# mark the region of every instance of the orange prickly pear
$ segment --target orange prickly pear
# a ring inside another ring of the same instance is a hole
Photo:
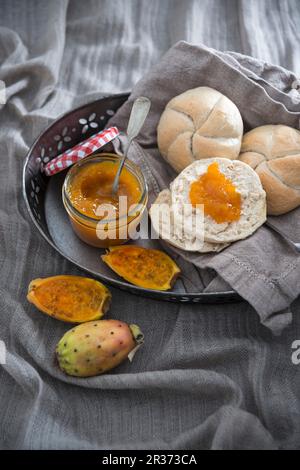
[[[39,310],[59,320],[74,323],[80,323],[99,319],[106,313],[110,305],[111,299],[111,293],[102,283],[93,279],[79,276],[67,275],[60,275],[46,278],[33,280],[29,285],[27,298],[29,302],[33,303]]]

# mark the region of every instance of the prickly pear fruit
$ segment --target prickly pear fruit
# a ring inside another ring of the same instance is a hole
[[[122,321],[114,320],[100,320],[84,323],[77,326],[68,331],[61,339],[57,345],[56,350],[57,359],[60,367],[66,374],[79,377],[86,377],[99,375],[117,366],[128,357],[128,354],[139,344],[143,343],[143,335],[140,329],[137,325],[128,325]]]
[[[121,246],[112,246],[106,254],[101,256],[102,260],[115,272],[120,276],[129,282],[137,286],[145,288],[164,291],[171,288],[180,273],[180,269],[174,261],[164,252],[160,250],[146,248],[135,245],[123,245]]]
[[[33,303],[39,310],[59,320],[74,323],[80,323],[99,319],[105,314],[109,307],[111,299],[111,293],[101,282],[85,277],[69,275],[61,275],[40,279],[34,279],[29,285],[27,298],[29,302]]]

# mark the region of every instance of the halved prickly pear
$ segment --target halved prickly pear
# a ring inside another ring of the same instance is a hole
[[[93,279],[78,276],[66,275],[60,275],[46,278],[33,280],[29,285],[27,298],[29,302],[33,303],[39,310],[59,320],[74,323],[80,323],[89,321],[99,319],[105,314],[109,307],[111,299],[111,295],[108,289],[101,283]]]
[[[129,282],[135,285],[145,288],[164,291],[171,288],[179,274],[180,270],[176,263],[165,253],[159,250],[149,249],[143,247],[131,245],[123,246],[110,247],[106,254],[102,256],[102,260],[115,272]]]
[[[130,353],[140,344],[143,342],[143,334],[137,325],[128,325],[122,321],[114,320],[100,320],[82,324],[73,328],[66,333],[59,342],[56,348],[56,354],[59,366],[66,374],[79,377],[88,377],[101,374],[117,366],[127,358]]]

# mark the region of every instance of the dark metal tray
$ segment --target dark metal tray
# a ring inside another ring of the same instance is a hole
[[[42,166],[57,155],[80,142],[105,126],[108,120],[114,113],[128,98],[128,93],[103,97],[93,102],[80,107],[58,118],[39,136],[30,149],[26,158],[23,171],[23,193],[26,205],[32,221],[35,226],[48,243],[64,257],[93,276],[105,282],[135,294],[163,300],[179,302],[212,303],[220,303],[240,300],[238,294],[232,291],[210,293],[194,292],[187,292],[181,282],[177,281],[173,290],[166,292],[155,291],[134,286],[121,279],[115,274],[100,260],[100,256],[104,250],[88,246],[79,240],[73,232],[62,203],[61,190],[66,172],[62,172],[48,179],[41,170]],[[149,240],[148,245],[156,248],[160,246],[158,241]]]

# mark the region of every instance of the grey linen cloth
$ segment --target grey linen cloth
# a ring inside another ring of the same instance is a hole
[[[167,187],[176,175],[160,155],[157,146],[156,129],[161,115],[166,105],[171,98],[189,89],[199,86],[210,86],[223,93],[235,102],[241,113],[246,130],[265,124],[284,124],[298,128],[300,115],[300,95],[293,86],[296,80],[295,75],[283,68],[261,63],[255,59],[236,54],[222,53],[206,47],[180,42],[168,51],[162,59],[135,86],[128,101],[123,105],[110,122],[125,130],[133,100],[140,96],[148,96],[151,100],[152,104],[149,116],[138,138],[139,143],[146,151],[137,146],[133,147],[130,156],[139,163],[143,160],[143,165],[148,167],[145,173],[150,191],[149,202],[152,203],[159,190]],[[260,316],[262,323],[277,333],[291,321],[290,305],[300,292],[300,255],[282,236],[264,225],[258,229],[255,234],[245,240],[239,241],[217,254],[200,254],[188,253],[171,247],[170,251],[180,255],[186,261],[192,263],[203,271],[201,277],[196,270],[189,269],[190,284],[198,291],[203,289],[200,280],[207,278],[209,282],[203,288],[204,292],[228,290],[229,285],[253,306]],[[283,231],[288,238],[300,240],[300,209],[296,209],[287,218],[281,217],[272,218],[274,224]],[[217,273],[217,277],[211,278],[211,268]],[[204,269],[209,269],[209,278],[203,273]]]
[[[82,275],[81,271],[65,260],[48,245],[32,227],[21,194],[21,175],[25,155],[34,139],[60,114],[85,102],[98,98],[104,92],[127,91],[175,43],[182,39],[199,44],[203,43],[220,50],[233,50],[260,58],[281,65],[300,73],[300,63],[298,50],[300,11],[298,1],[227,1],[137,0],[50,2],[22,1],[1,1],[0,28],[0,78],[6,82],[8,103],[0,111],[0,340],[6,344],[6,364],[0,365],[0,449],[211,449],[296,449],[300,447],[300,366],[291,362],[293,341],[300,339],[300,299],[292,304],[293,322],[278,338],[261,325],[252,307],[246,302],[221,305],[192,305],[153,301],[112,288],[113,302],[108,317],[139,324],[145,335],[145,343],[136,355],[132,364],[128,362],[106,375],[84,380],[68,378],[56,368],[53,354],[56,343],[71,326],[42,315],[26,301],[27,286],[32,279],[64,273]]]

